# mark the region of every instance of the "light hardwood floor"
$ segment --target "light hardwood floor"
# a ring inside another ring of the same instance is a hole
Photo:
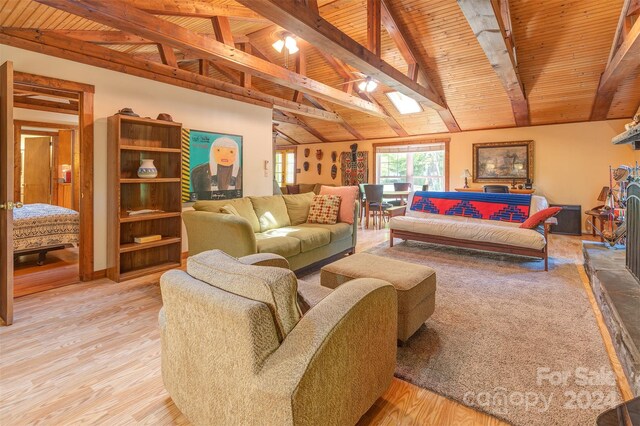
[[[163,387],[160,372],[160,350],[157,317],[161,302],[157,275],[117,284],[105,279],[58,288],[16,299],[15,325],[0,328],[0,425],[17,425],[38,423],[62,425],[83,423],[116,425],[126,424],[180,425],[188,423],[174,405]],[[361,420],[359,425],[503,425],[499,420],[443,397],[395,378],[392,385]],[[365,250],[389,238],[387,230],[359,232],[358,251]],[[557,249],[571,253],[578,261],[577,244],[556,244]]]

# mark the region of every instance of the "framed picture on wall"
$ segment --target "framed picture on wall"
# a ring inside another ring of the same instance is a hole
[[[182,142],[183,163],[182,168],[182,196],[183,202],[202,200],[217,200],[239,198],[243,196],[242,178],[243,174],[243,163],[242,158],[243,138],[239,135],[226,134],[204,131],[183,129]]]
[[[527,180],[533,180],[533,168],[534,142],[530,140],[528,141],[498,142],[482,143],[473,144],[473,182],[523,182]]]

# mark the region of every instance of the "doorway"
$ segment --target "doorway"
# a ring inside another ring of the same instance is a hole
[[[14,166],[14,199],[24,203],[24,208],[14,211],[14,296],[18,297],[79,282],[79,243],[81,231],[79,224],[79,156],[74,155],[79,149],[77,116],[68,116],[72,124],[36,121],[14,120],[15,145]],[[54,227],[46,222],[54,213],[66,221]],[[33,235],[43,235],[49,240],[39,243],[40,247],[34,247]],[[57,116],[53,112],[38,113],[38,118],[56,120]],[[19,115],[30,118],[31,111],[24,111]],[[32,228],[25,232],[23,225],[27,224]]]
[[[3,171],[0,175],[0,241],[3,251],[0,261],[0,314],[6,326],[13,323],[14,273],[13,257],[14,251],[14,209],[22,207],[20,190],[24,189],[14,183],[15,169],[22,166],[22,137],[17,137],[21,132],[11,125],[17,108],[77,116],[77,149],[73,154],[73,161],[77,161],[77,180],[77,205],[79,209],[79,226],[82,231],[79,236],[77,247],[78,278],[82,281],[92,280],[94,275],[93,246],[93,103],[94,86],[86,84],[15,71],[11,62],[0,65],[0,119],[2,130],[0,134],[0,161]],[[59,180],[57,173],[62,170],[50,168],[47,173],[54,174],[51,180],[51,185],[66,183]],[[52,189],[49,197],[53,199],[59,196]],[[34,134],[35,137],[50,135]],[[22,171],[19,175],[24,182]],[[29,176],[26,181],[31,184]],[[61,190],[56,185],[56,191]]]

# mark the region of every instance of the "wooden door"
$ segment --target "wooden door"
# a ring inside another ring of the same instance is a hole
[[[74,130],[58,130],[57,144],[54,145],[53,166],[52,172],[53,176],[53,191],[52,195],[54,200],[53,204],[71,209],[78,209],[73,206],[72,191],[72,185],[73,175],[72,171],[73,165],[73,148]],[[71,170],[70,171],[68,180],[65,172],[63,171],[67,169]]]
[[[25,204],[40,203],[50,204],[51,198],[51,137],[31,137],[24,140],[24,168],[23,172],[24,180],[24,194],[23,199]]]
[[[13,184],[13,160],[13,134],[14,130],[13,121],[13,63],[9,61],[0,66],[0,316],[4,321],[5,325],[11,325],[13,321],[13,196],[14,189]]]

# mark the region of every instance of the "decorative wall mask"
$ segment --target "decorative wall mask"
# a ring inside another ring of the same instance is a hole
[[[317,149],[316,152],[316,159],[319,161],[321,161],[323,157],[323,151],[321,149]]]
[[[335,163],[337,159],[337,153],[336,151],[332,151],[331,154],[331,159],[333,163]]]
[[[322,165],[323,164],[319,163],[317,165],[317,169],[318,175],[321,175]]]
[[[305,148],[304,151],[304,156],[305,158],[309,157],[310,153],[310,149],[309,148]]]
[[[333,164],[331,168],[331,178],[335,180],[337,176],[337,168],[336,164]]]
[[[303,168],[305,172],[309,170],[310,165],[309,162],[305,161],[303,164]]]

